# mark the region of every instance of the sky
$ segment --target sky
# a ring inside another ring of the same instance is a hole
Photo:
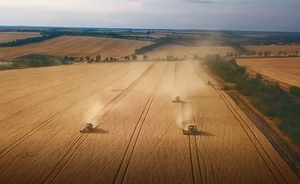
[[[300,32],[300,0],[0,0],[0,25],[19,26],[51,26],[74,27],[124,28],[143,28],[166,29],[190,29],[213,30],[239,30],[262,31],[287,31]]]

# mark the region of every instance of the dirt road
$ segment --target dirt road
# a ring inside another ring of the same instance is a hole
[[[4,183],[262,183],[300,183],[299,179],[281,158],[264,136],[225,93],[205,84],[206,80],[210,80],[213,85],[217,85],[198,64],[190,62],[161,62],[157,63],[147,62],[135,62],[133,63],[114,63],[64,66],[44,68],[4,71],[0,73],[0,132],[1,145],[0,150],[0,181]],[[201,133],[197,136],[182,135],[182,114],[189,114],[190,119],[183,119],[197,125]],[[80,134],[79,130],[83,128],[85,123],[90,121],[98,127],[96,133]],[[185,103],[172,103],[172,98],[178,94]]]

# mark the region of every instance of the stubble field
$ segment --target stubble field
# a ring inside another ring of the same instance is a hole
[[[32,37],[36,37],[40,36],[40,33],[28,32],[0,32],[0,43],[10,42],[18,39],[24,39]]]
[[[215,87],[218,83],[212,79],[198,63],[188,62],[135,62],[133,63],[112,63],[84,65],[60,66],[56,67],[5,71],[0,72],[0,132],[1,145],[0,150],[0,181],[4,183],[191,183],[286,183],[296,184],[300,181],[278,154],[264,136],[225,93],[205,84],[205,80],[210,80]],[[182,134],[182,121],[196,124],[201,132],[199,136],[187,136]],[[95,133],[80,134],[79,131],[89,120],[98,127]],[[178,94],[185,103],[172,103],[172,98]]]
[[[264,78],[271,81],[277,82],[283,87],[288,89],[290,85],[291,86],[296,86],[300,87],[300,59],[298,58],[279,58],[277,59],[271,58],[267,59],[239,59],[238,58],[237,63],[242,66],[245,66],[248,71],[249,72],[253,74],[259,73],[263,75]]]
[[[21,56],[31,54],[39,54],[46,55],[62,56],[82,57],[89,56],[94,59],[96,55],[100,55],[104,58],[109,57],[123,57],[134,53],[135,49],[140,48],[147,45],[152,44],[152,42],[121,39],[106,38],[98,37],[71,36],[70,36],[63,36],[49,40],[39,43],[22,46],[11,48],[0,48],[0,59],[10,59]]]
[[[208,54],[220,54],[221,56],[225,56],[227,52],[236,52],[233,48],[226,46],[205,45],[200,45],[202,44],[196,45],[174,45],[170,44],[154,49],[154,50],[147,53],[151,59],[158,59],[167,58],[168,55],[171,55],[176,58],[183,58],[185,54],[187,58],[191,58],[195,55],[197,55],[202,58],[203,57],[204,57]]]

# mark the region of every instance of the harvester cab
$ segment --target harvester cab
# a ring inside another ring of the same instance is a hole
[[[181,96],[176,96],[174,100],[171,101],[174,103],[180,103],[181,102],[180,97]]]
[[[94,125],[91,123],[86,123],[85,126],[86,127],[82,130],[79,131],[82,133],[93,132],[95,129]]]
[[[186,135],[197,135],[198,134],[197,127],[198,126],[193,125],[189,125],[187,129],[188,130],[183,129],[183,134]]]

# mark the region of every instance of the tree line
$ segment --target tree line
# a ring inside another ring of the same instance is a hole
[[[61,36],[64,35],[60,32],[50,32],[52,33],[42,35],[42,36],[37,37],[33,37],[24,39],[19,39],[9,42],[4,43],[0,43],[0,47],[12,47],[24,45],[28,44],[33,43],[41,42],[46,40]]]
[[[112,32],[102,32],[84,31],[60,31],[63,35],[68,36],[81,36],[98,37],[114,38],[121,39],[139,40],[157,41],[156,40],[156,38],[154,38],[148,35],[129,35]]]
[[[144,36],[140,36],[124,35],[116,33],[110,32],[93,32],[73,31],[52,31],[46,30],[40,32],[41,36],[15,40],[10,42],[0,43],[0,47],[13,47],[20,46],[28,44],[41,42],[61,36],[85,36],[100,37],[115,38],[124,39],[141,40],[156,41],[156,39],[148,35]]]
[[[271,57],[271,51],[260,52],[252,51],[247,51],[247,52],[240,54],[242,53],[236,52],[238,53],[234,52],[228,52],[226,53],[226,57],[237,57],[235,58],[240,57]],[[293,54],[289,54],[285,51],[278,51],[278,53],[274,56],[277,57],[284,57],[282,56],[287,57],[285,56],[293,57],[297,57],[298,55],[298,51],[294,51],[294,53]]]

